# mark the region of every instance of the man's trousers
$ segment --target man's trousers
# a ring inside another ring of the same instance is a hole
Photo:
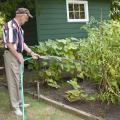
[[[9,93],[10,97],[10,101],[13,109],[15,109],[19,108],[20,103],[21,105],[21,101],[20,86],[20,64],[15,57],[9,50],[5,50],[4,55],[4,59],[5,67],[6,75],[8,86]],[[24,58],[23,57],[21,53],[20,54],[19,52],[20,57]]]

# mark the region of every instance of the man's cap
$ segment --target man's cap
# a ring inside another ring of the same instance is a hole
[[[26,14],[30,17],[33,18],[33,17],[30,13],[30,11],[26,8],[18,8],[16,12],[16,14]]]

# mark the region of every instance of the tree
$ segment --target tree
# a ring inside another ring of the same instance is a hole
[[[18,7],[25,7],[31,10],[31,11],[34,10],[34,6],[35,8],[34,4],[34,0],[0,0],[0,11],[3,16],[4,14],[4,16],[6,20],[9,19],[14,16],[13,12],[14,14],[16,10]]]
[[[110,15],[111,13],[111,18],[114,20],[120,20],[120,0],[112,0],[112,5]]]
[[[35,10],[35,6],[34,2],[36,1],[33,0],[0,0],[0,38],[2,34],[2,27],[5,21],[9,21],[7,20],[13,17],[14,17],[16,9],[19,7],[25,7],[29,9],[33,14]]]

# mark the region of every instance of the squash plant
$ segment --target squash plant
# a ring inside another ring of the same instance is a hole
[[[5,21],[5,17],[0,11],[0,40],[2,37],[2,28]]]
[[[46,55],[59,56],[61,59],[57,61],[58,60],[51,60],[40,62],[35,62],[35,64],[33,65],[33,61],[30,62],[28,67],[29,69],[36,69],[40,77],[40,80],[43,80],[43,82],[48,84],[50,86],[55,88],[59,88],[60,86],[56,83],[60,83],[60,79],[61,80],[65,77],[69,78],[74,77],[83,78],[82,67],[80,61],[76,61],[77,56],[76,53],[79,47],[79,44],[77,43],[72,42],[72,40],[67,38],[68,39],[57,40],[55,41],[49,40],[45,42],[41,42],[40,41],[39,46],[36,46],[32,49],[36,52],[41,55]],[[36,65],[36,68],[34,68],[35,67]],[[39,70],[38,68],[39,65]]]
[[[81,88],[79,84],[78,86],[77,79],[75,78],[71,79],[73,80],[67,81],[73,88],[72,90],[69,90],[64,93],[66,93],[66,97],[70,102],[74,102],[80,100],[85,100],[87,96],[83,90]]]

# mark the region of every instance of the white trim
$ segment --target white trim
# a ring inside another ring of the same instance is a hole
[[[67,16],[67,22],[88,22],[89,20],[88,6],[88,1],[76,0],[66,0],[66,4]],[[69,13],[68,4],[71,4],[69,3],[75,4],[73,3],[78,4],[84,4],[85,10],[85,19],[69,19]]]

